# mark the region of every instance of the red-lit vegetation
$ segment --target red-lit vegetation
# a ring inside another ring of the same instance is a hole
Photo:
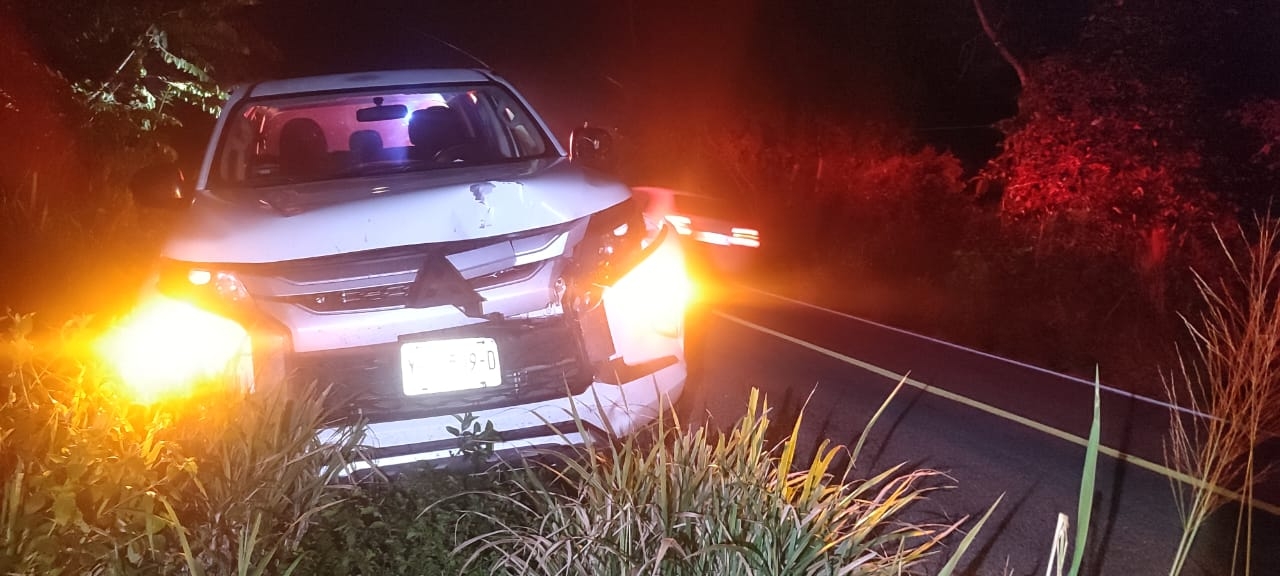
[[[1067,47],[1022,58],[1026,84],[1018,94],[1016,115],[995,125],[1005,135],[1000,150],[984,166],[966,172],[958,159],[890,121],[842,121],[797,110],[751,108],[750,121],[706,119],[699,139],[651,137],[649,166],[678,159],[716,166],[697,183],[756,207],[769,234],[780,242],[763,248],[794,294],[1052,368],[1090,375],[1101,364],[1109,384],[1160,396],[1158,368],[1177,365],[1170,343],[1183,337],[1175,312],[1199,305],[1190,269],[1211,277],[1223,273],[1212,230],[1269,210],[1271,192],[1280,182],[1280,105],[1251,91],[1219,85],[1229,48],[1210,41],[1226,26],[1259,13],[1193,6],[1166,9],[1143,5],[1097,5]]]

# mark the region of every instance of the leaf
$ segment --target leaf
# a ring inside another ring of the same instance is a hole
[[[26,495],[25,501],[21,502],[23,506],[22,509],[24,514],[33,515],[40,513],[44,509],[47,504],[47,495],[41,492],[31,492]],[[21,485],[15,484],[15,491],[19,489]],[[20,470],[15,474],[21,474]]]
[[[18,317],[14,332],[15,339],[23,339],[30,335],[34,327],[34,314],[26,314]]]
[[[1070,576],[1077,576],[1081,567],[1089,530],[1092,509],[1100,436],[1101,419],[1100,414],[1100,375],[1096,370],[1095,379],[1093,417],[1086,453],[1078,502],[1077,521],[1076,532]]]
[[[186,535],[186,531],[179,520],[176,512],[168,501],[162,499],[162,503],[166,510],[168,519],[174,531],[177,535],[182,551],[182,557],[188,569],[188,573],[194,576],[205,576],[205,572],[192,549],[189,540]]]
[[[971,544],[984,525],[1003,499],[1004,495],[1003,492],[986,512],[983,516],[965,536],[952,555],[937,576],[950,576],[955,570],[961,557]]]
[[[76,500],[76,493],[70,489],[64,488],[57,493],[54,499],[52,509],[54,516],[55,523],[60,526],[65,526],[78,519],[80,515]]]
[[[126,556],[130,563],[135,564],[135,565],[140,563],[142,559],[142,554],[139,549],[141,546],[141,542],[136,541],[130,542],[126,549]]]
[[[150,538],[164,529],[167,525],[166,519],[155,513],[155,498],[154,493],[148,492],[144,497],[142,511],[145,518],[145,534]]]
[[[884,400],[880,406],[868,421],[858,439],[855,447],[851,454],[851,461],[856,463],[866,440],[870,435],[872,429],[879,418],[897,395],[907,380],[909,376],[904,376],[890,393]]]

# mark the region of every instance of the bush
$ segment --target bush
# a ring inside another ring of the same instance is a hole
[[[278,572],[287,567],[312,515],[330,505],[341,492],[329,484],[351,455],[359,436],[350,431],[329,444],[320,444],[313,431],[328,419],[316,398],[289,398],[269,387],[251,396],[212,382],[196,396],[150,406],[136,405],[100,367],[87,360],[91,333],[83,323],[68,324],[59,336],[43,342],[32,338],[32,316],[10,316],[4,342],[6,365],[0,388],[0,572],[54,574],[214,573],[218,574]]]
[[[514,478],[511,495],[493,494],[496,499],[525,507],[531,516],[526,520],[498,520],[494,531],[474,537],[459,548],[471,552],[469,563],[496,556],[493,574],[845,574],[899,574],[919,564],[956,525],[916,525],[899,522],[900,515],[930,492],[923,482],[937,474],[930,471],[902,472],[896,467],[864,480],[850,480],[852,469],[834,470],[831,462],[843,449],[823,444],[807,466],[796,462],[799,423],[775,453],[767,444],[768,408],[753,390],[746,415],[728,434],[712,440],[705,429],[686,433],[660,426],[654,442],[631,437],[608,447],[589,442],[575,454],[552,456],[554,464]]]
[[[737,197],[756,208],[773,246],[782,246],[793,256],[807,253],[811,258],[805,264],[866,268],[901,277],[920,275],[949,266],[951,255],[972,216],[972,205],[963,194],[963,168],[956,156],[929,148],[912,148],[902,134],[889,134],[882,128],[806,123],[785,130],[764,124],[740,131],[711,131],[701,144],[712,157],[733,175]]]
[[[307,533],[301,545],[303,556],[297,572],[312,575],[349,575],[460,574],[467,558],[453,553],[457,544],[487,531],[490,526],[486,518],[507,522],[524,521],[521,509],[504,501],[483,496],[480,491],[500,491],[499,477],[494,474],[466,476],[425,468],[402,472],[389,483],[369,483],[358,486],[341,502],[319,513],[315,524]],[[486,573],[490,557],[477,561],[468,573]]]

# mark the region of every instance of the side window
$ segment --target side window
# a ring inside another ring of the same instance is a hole
[[[518,156],[523,157],[538,156],[546,153],[546,145],[542,138],[538,136],[539,132],[535,123],[528,117],[523,108],[504,92],[495,91],[495,107],[501,122],[506,128],[514,143]]]
[[[225,129],[223,147],[218,168],[221,179],[226,182],[240,182],[246,179],[246,169],[249,158],[257,153],[255,149],[256,140],[256,130],[253,122],[249,117],[238,115],[228,123]]]

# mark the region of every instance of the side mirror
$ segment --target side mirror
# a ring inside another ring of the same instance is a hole
[[[129,187],[136,203],[141,206],[170,209],[177,209],[189,205],[192,201],[191,192],[187,186],[182,172],[175,163],[162,163],[148,166],[138,171],[130,181]]]
[[[613,138],[611,132],[605,128],[587,125],[585,123],[571,132],[569,140],[569,157],[572,162],[579,162],[587,166],[600,169],[609,169],[613,167],[614,160],[612,152],[613,144]]]

